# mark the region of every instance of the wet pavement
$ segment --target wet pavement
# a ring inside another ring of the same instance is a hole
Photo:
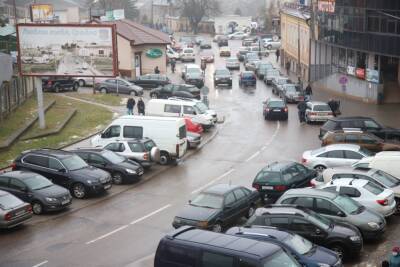
[[[119,266],[142,267],[153,266],[154,255],[160,238],[173,229],[171,224],[174,216],[196,193],[208,186],[217,183],[227,183],[238,184],[250,187],[255,174],[270,161],[291,160],[299,161],[304,150],[315,148],[321,146],[318,137],[319,125],[302,125],[298,122],[296,105],[289,104],[289,118],[287,122],[264,121],[262,114],[262,101],[272,95],[271,90],[261,81],[257,81],[257,87],[242,89],[238,87],[238,71],[234,71],[233,88],[213,88],[212,74],[216,66],[224,66],[224,61],[217,56],[217,48],[213,43],[216,62],[207,66],[206,73],[206,84],[210,89],[209,99],[212,108],[225,117],[225,123],[218,125],[218,133],[209,143],[175,166],[164,169],[143,182],[129,186],[119,186],[120,191],[112,196],[86,200],[91,203],[71,211],[53,215],[35,216],[43,219],[34,219],[35,222],[14,230],[0,232],[0,266]],[[400,221],[400,216],[388,219],[388,229],[382,240],[365,244],[361,258],[348,263],[347,266],[375,266],[398,240],[399,236],[397,225]],[[344,115],[363,115],[372,116],[387,125],[400,127],[400,112],[399,106],[374,106],[342,99],[342,111]],[[329,99],[329,95],[314,88],[314,99]],[[230,41],[233,56],[241,45],[239,41]],[[180,62],[176,74],[172,75],[172,81],[180,81]],[[276,62],[275,56],[271,55],[269,59]]]

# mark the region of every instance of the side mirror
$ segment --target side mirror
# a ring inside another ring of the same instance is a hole
[[[61,173],[66,173],[66,169],[64,168],[62,168],[57,171]]]
[[[337,216],[341,217],[345,217],[345,215],[342,211],[338,211],[337,214]]]
[[[224,208],[225,210],[229,210],[233,207],[231,206],[225,206]]]
[[[315,231],[316,234],[319,235],[322,233],[320,229],[318,228],[316,228]]]

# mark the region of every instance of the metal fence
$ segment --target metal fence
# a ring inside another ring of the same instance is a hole
[[[14,77],[8,82],[3,82],[0,86],[0,121],[6,118],[12,111],[23,103],[28,98],[33,94],[33,87],[34,89],[33,79],[29,77],[21,78],[23,77]]]

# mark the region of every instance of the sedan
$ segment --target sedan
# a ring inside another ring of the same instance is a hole
[[[32,216],[32,208],[30,204],[22,201],[18,198],[11,194],[5,191],[0,190],[0,229],[9,229],[15,227],[24,223],[29,220]]]
[[[304,96],[303,93],[297,85],[293,84],[286,84],[282,86],[282,90],[280,96],[282,98],[288,103],[296,103],[304,100]]]
[[[122,93],[129,94],[133,96],[136,96],[143,95],[143,88],[132,83],[126,80],[119,78],[115,79],[107,79],[101,82],[95,84],[95,90],[99,91],[102,93]]]
[[[200,45],[200,49],[211,49],[212,47],[211,42],[203,40]]]
[[[271,68],[268,69],[267,68],[265,72],[263,72],[260,70],[258,70],[257,74],[261,80],[262,78],[263,80],[266,85],[272,85],[272,81],[274,77],[278,77],[281,75],[279,70]]]
[[[170,83],[170,82],[169,78],[165,75],[161,74],[146,74],[138,77],[134,80],[130,80],[130,82],[136,85],[140,86],[144,88],[156,88],[156,87],[165,85]]]
[[[233,40],[234,39],[244,39],[248,37],[249,35],[248,33],[240,32],[235,32],[233,33],[228,35],[228,38]]]
[[[225,60],[226,66],[226,68],[230,70],[231,69],[235,69],[239,70],[240,68],[240,63],[238,59],[234,57],[231,57]]]
[[[250,47],[240,47],[236,55],[238,60],[241,62],[244,61],[245,57],[245,56],[249,51],[250,53]]]
[[[323,102],[312,101],[308,101],[306,105],[307,105],[305,117],[307,123],[316,122],[324,122],[331,118],[333,118],[333,113],[328,104],[327,104]]]
[[[261,63],[262,62],[258,59],[251,59],[253,60],[248,60],[246,64],[245,62],[245,70],[248,71],[257,72],[255,71],[259,68],[258,67]]]
[[[229,70],[225,68],[219,68],[215,70],[214,75],[214,86],[217,86],[221,84],[227,84],[228,86],[232,86],[232,76]]]
[[[226,227],[236,223],[238,219],[244,216],[248,218],[254,214],[256,206],[256,203],[259,199],[259,195],[257,191],[252,191],[242,186],[238,186],[225,184],[220,184],[209,187],[203,191],[187,204],[185,208],[176,215],[172,224],[174,228],[179,228],[180,226],[187,225],[195,226],[199,228],[212,230],[216,232],[221,232]]]
[[[200,53],[200,57],[201,61],[205,61],[207,63],[213,63],[214,61],[214,53],[211,51],[204,51]]]
[[[286,84],[290,84],[291,82],[289,78],[281,76],[277,77],[273,77],[272,82],[272,93],[274,93],[276,95],[280,95],[281,89],[282,91],[282,86]]]
[[[110,173],[112,177],[114,184],[121,184],[128,181],[132,181],[137,180],[143,175],[144,171],[142,167],[138,163],[127,158],[119,155],[112,151],[94,148],[92,149],[80,149],[72,151],[82,158],[86,162],[91,166],[99,168],[104,170]]]
[[[250,71],[244,71],[240,73],[239,78],[239,85],[240,87],[245,86],[256,86],[257,80],[255,75],[254,72]]]
[[[220,48],[219,51],[219,55],[222,57],[230,57],[231,55],[231,51],[229,47],[228,46],[224,46]]]
[[[271,39],[266,38],[268,39],[263,39],[263,47],[268,49],[269,50],[276,49],[280,49],[281,45],[281,41],[277,40],[279,41],[275,41]]]
[[[288,118],[288,108],[286,102],[280,99],[277,99],[269,98],[264,102],[263,103],[263,115],[265,120],[278,119],[287,120]]]
[[[172,97],[176,97],[193,98],[200,99],[200,89],[198,89],[195,85],[183,84],[169,84],[164,86],[156,88],[150,91],[150,97],[153,98],[161,98],[166,99]]]

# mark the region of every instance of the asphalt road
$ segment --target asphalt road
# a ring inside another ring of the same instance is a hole
[[[68,52],[61,60],[57,68],[57,74],[60,75],[75,73],[79,73],[79,75],[84,76],[97,75],[101,75],[102,73],[83,60],[83,59],[77,56],[74,56],[72,53]]]
[[[146,181],[103,201],[93,200],[91,205],[72,212],[63,213],[39,223],[22,227],[9,232],[0,232],[0,266],[21,266],[117,266],[142,267],[153,266],[154,253],[160,238],[173,229],[171,225],[174,215],[197,193],[208,186],[217,183],[227,183],[238,184],[250,187],[255,174],[269,162],[280,160],[299,160],[304,150],[318,147],[320,143],[317,137],[320,125],[300,125],[297,118],[296,105],[289,105],[289,120],[285,122],[265,122],[262,116],[262,101],[272,94],[270,89],[258,80],[256,88],[239,89],[237,79],[238,71],[234,72],[233,88],[214,88],[212,84],[212,74],[215,66],[223,66],[223,60],[216,56],[216,62],[207,66],[206,73],[207,79],[206,84],[210,89],[209,97],[211,105],[219,114],[225,116],[225,122],[218,126],[219,133],[210,143],[175,167],[170,168]],[[365,245],[361,259],[348,263],[348,266],[365,266],[369,263],[379,262],[379,250],[384,256],[391,243],[381,241]],[[400,220],[396,217],[389,221],[389,231],[384,237],[396,242],[396,225]],[[181,64],[179,63],[172,79],[178,82]],[[240,45],[240,41],[232,41],[233,55]],[[270,60],[275,60],[275,56],[270,56]]]

